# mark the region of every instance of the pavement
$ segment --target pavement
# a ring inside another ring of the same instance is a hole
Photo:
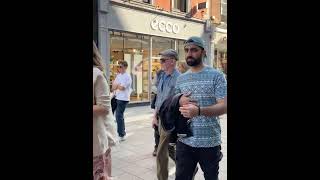
[[[154,141],[153,130],[151,127],[151,119],[153,110],[148,106],[141,106],[137,107],[128,107],[125,112],[125,123],[127,136],[125,141],[123,141],[117,146],[113,148],[111,153],[112,159],[112,180],[157,180],[156,173],[156,157],[152,157],[152,153],[154,148]],[[219,180],[227,180],[227,116],[223,115],[220,120],[222,131],[222,148],[223,158],[220,164]],[[175,164],[169,157],[169,176],[168,180],[175,180]],[[204,180],[203,173],[198,163],[199,170],[194,180]]]

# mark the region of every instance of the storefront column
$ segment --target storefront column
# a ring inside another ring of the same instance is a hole
[[[98,47],[97,42],[98,44],[98,0],[93,0],[93,40],[96,44]]]
[[[149,95],[149,99],[150,103],[152,99],[151,98],[152,79],[152,42],[153,38],[151,35],[149,39],[150,40],[149,45],[150,43],[149,54],[149,84],[148,82],[149,86],[149,90],[148,97]]]
[[[215,27],[212,25],[213,30],[211,34],[211,41],[210,39],[211,43],[210,41],[211,46],[210,57],[210,59],[212,63],[210,67],[214,67],[216,66],[215,61],[216,57],[215,56],[215,41],[214,43],[215,39]]]
[[[174,50],[178,52],[177,45],[177,40],[175,38],[174,45]]]
[[[212,41],[211,34],[207,34],[207,39],[206,37],[207,41],[207,44],[206,42],[207,46],[207,51],[206,49],[207,53],[206,64],[210,67],[214,66],[213,65],[213,62],[212,49],[214,46],[212,45]]]
[[[206,57],[205,64],[207,64],[209,67],[213,67],[214,49],[214,42],[213,44],[214,36],[213,37],[214,27],[212,22],[211,24],[211,20],[206,20],[205,29],[204,37],[205,41],[206,50],[207,54],[207,59]]]
[[[110,61],[110,47],[109,38],[110,40],[109,33],[107,27],[107,17],[109,5],[109,0],[99,0],[98,3],[98,10],[99,8],[98,17],[98,42],[99,49],[101,53],[103,59],[104,59],[106,67],[106,76],[109,77],[110,75],[110,67],[109,69]],[[109,83],[109,78],[108,81]]]

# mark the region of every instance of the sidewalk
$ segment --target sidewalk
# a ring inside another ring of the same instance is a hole
[[[151,123],[152,111],[149,106],[142,106],[138,107],[131,107],[126,109],[125,116],[125,122],[127,135],[127,139],[121,143],[116,147],[112,149],[112,172],[113,180],[157,180],[156,173],[156,158],[152,156],[154,145],[153,129],[151,127]],[[227,133],[227,126],[226,115],[222,116],[220,123],[222,127],[222,151],[224,156],[220,164],[220,180],[227,180]],[[173,161],[169,158],[169,180],[175,180],[175,165]],[[204,180],[203,173],[200,167],[195,179],[196,180]]]

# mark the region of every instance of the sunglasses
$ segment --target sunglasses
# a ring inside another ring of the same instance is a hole
[[[167,59],[161,58],[160,61],[160,63],[164,63],[168,60],[170,60],[168,57]]]

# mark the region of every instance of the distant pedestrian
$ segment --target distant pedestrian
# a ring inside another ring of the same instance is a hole
[[[121,61],[117,64],[119,64],[118,69],[119,74],[116,77],[112,85],[112,89],[115,93],[116,104],[116,110],[115,108],[116,114],[116,118],[118,134],[120,138],[121,141],[124,141],[126,136],[124,114],[126,107],[130,100],[130,95],[132,90],[131,87],[132,83],[132,79],[129,73],[126,72],[128,65],[126,61]]]

